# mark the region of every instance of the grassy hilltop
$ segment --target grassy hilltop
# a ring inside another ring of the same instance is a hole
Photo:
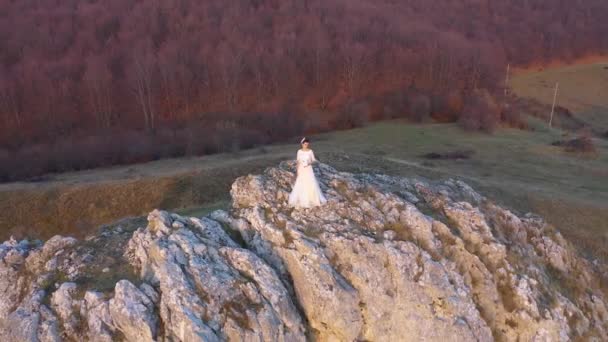
[[[437,178],[457,177],[469,183],[494,200],[522,212],[531,211],[543,215],[585,250],[600,254],[602,245],[608,242],[608,141],[597,139],[596,144],[597,152],[593,154],[572,154],[550,144],[562,136],[562,131],[545,129],[535,120],[536,131],[502,129],[493,135],[466,132],[452,124],[436,124],[414,125],[400,120],[374,124],[364,128],[323,134],[313,138],[313,147],[320,160],[347,171],[377,172],[414,177]],[[228,206],[229,185],[239,175],[256,172],[281,160],[293,157],[298,146],[282,144],[231,154],[227,154],[196,158],[164,160],[144,164],[57,175],[42,184],[15,183],[0,185],[0,207],[4,214],[0,221],[5,239],[9,233],[9,228],[17,222],[32,235],[32,229],[38,229],[38,235],[46,238],[55,233],[83,235],[96,226],[127,216],[141,215],[156,207],[171,209],[182,208],[183,213],[200,214],[214,208]]]

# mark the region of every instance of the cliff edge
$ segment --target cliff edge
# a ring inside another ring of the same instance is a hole
[[[197,218],[155,210],[148,215],[148,226],[132,230],[107,231],[81,241],[59,235],[45,242],[9,240],[0,245],[0,339],[4,341],[50,341],[73,340],[108,341],[307,341],[418,341],[422,340],[479,341],[529,341],[608,340],[607,266],[581,258],[559,232],[535,215],[519,216],[492,203],[464,183],[453,179],[438,183],[380,175],[342,173],[322,163],[315,171],[329,203],[313,209],[292,209],[285,204],[294,179],[293,164],[285,162],[258,175],[241,176],[232,186],[232,209]]]

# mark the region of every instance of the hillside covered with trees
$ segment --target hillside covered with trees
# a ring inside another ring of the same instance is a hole
[[[608,2],[601,0],[519,0],[505,1],[471,0],[452,1],[336,0],[241,0],[237,1],[151,0],[46,0],[1,0],[0,5],[0,181],[22,179],[47,172],[71,170],[185,155],[197,155],[241,148],[292,138],[296,135],[357,126],[371,120],[406,116],[416,120],[460,121],[467,127],[491,130],[499,119],[507,119],[500,106],[506,65],[524,65],[557,59],[564,60],[608,52]]]

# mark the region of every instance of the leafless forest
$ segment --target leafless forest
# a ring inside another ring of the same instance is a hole
[[[28,178],[41,174],[186,155],[198,155],[245,148],[274,141],[297,140],[296,135],[360,126],[369,121],[403,116],[414,120],[459,121],[467,128],[491,131],[501,120],[517,124],[516,114],[504,110],[503,88],[506,65],[519,66],[551,60],[570,60],[584,55],[605,53],[608,49],[608,2],[604,0],[462,0],[458,1],[440,0],[205,0],[0,0],[0,182]]]

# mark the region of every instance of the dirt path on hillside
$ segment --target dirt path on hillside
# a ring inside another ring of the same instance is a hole
[[[49,176],[49,180],[36,183],[9,183],[0,186],[0,242],[13,235],[20,237],[27,236],[46,239],[56,234],[81,237],[103,225],[125,217],[144,215],[155,208],[172,209],[197,207],[228,200],[231,185],[235,178],[252,173],[259,173],[269,166],[293,156],[293,153],[284,152],[276,147],[263,152],[249,151],[245,153],[203,157],[165,160],[149,163],[103,169],[97,169]]]
[[[195,173],[218,168],[225,168],[240,165],[245,163],[267,159],[288,158],[295,153],[286,152],[284,147],[279,146],[267,149],[263,153],[255,149],[233,154],[219,154],[200,157],[165,159],[144,163],[79,171],[45,175],[42,181],[22,182],[16,182],[0,184],[0,192],[9,191],[30,190],[66,186],[83,185],[89,183],[114,182],[140,180],[147,178],[156,178]]]

